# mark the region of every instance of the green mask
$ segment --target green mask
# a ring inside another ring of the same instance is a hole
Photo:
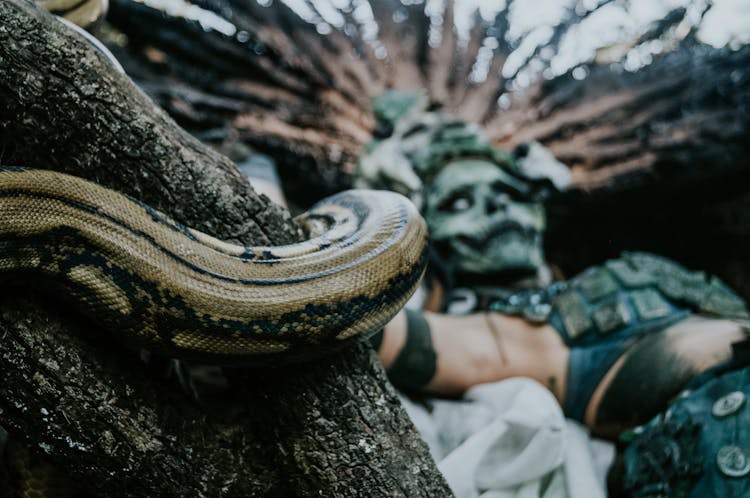
[[[425,217],[433,241],[445,250],[460,271],[475,273],[508,271],[537,271],[544,263],[542,240],[545,223],[545,213],[542,204],[529,200],[531,188],[527,183],[507,173],[495,164],[484,159],[466,159],[451,160],[436,176],[425,193],[426,201]]]

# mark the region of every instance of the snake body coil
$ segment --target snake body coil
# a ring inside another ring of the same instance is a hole
[[[242,247],[229,244],[181,225],[162,214],[119,193],[75,177],[47,171],[0,167],[0,277],[21,276],[23,283],[55,283],[61,286],[88,315],[129,343],[171,355],[220,364],[264,365],[306,360],[338,348],[346,340],[383,326],[403,305],[417,285],[424,268],[427,229],[412,203],[395,193],[370,191],[348,191],[320,202],[301,218],[314,238],[298,244],[274,247]]]

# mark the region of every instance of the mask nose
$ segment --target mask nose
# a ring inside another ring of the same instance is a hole
[[[489,216],[499,211],[503,211],[507,209],[508,204],[510,201],[510,196],[505,193],[496,193],[490,195],[485,205],[486,212]]]

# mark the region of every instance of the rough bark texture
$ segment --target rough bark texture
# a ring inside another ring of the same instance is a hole
[[[80,326],[81,318],[61,313],[42,313],[37,305],[5,295],[0,306],[0,330],[3,336],[0,367],[5,374],[0,390],[0,420],[14,438],[20,437],[88,490],[102,496],[144,496],[165,495],[188,496],[440,496],[448,494],[423,445],[404,413],[374,354],[364,345],[346,354],[314,365],[280,370],[235,371],[231,375],[233,387],[196,403],[182,393],[175,381],[164,381],[134,354],[125,354],[92,326]]]
[[[123,350],[107,333],[79,316],[55,305],[60,297],[47,294],[22,297],[30,292],[4,288],[0,301],[0,425],[65,471],[90,492],[107,496],[283,496],[306,495],[345,496],[442,496],[450,493],[390,387],[374,354],[364,343],[319,363],[292,368],[231,372],[230,387],[196,402],[133,352]],[[180,130],[124,77],[115,74],[99,56],[47,14],[39,12],[22,0],[0,1],[0,119],[5,147],[2,162],[51,168],[74,173],[124,191],[210,234],[251,243],[292,241],[298,234],[287,213],[255,195],[228,160],[212,152]]]

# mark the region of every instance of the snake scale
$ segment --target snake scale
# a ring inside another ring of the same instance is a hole
[[[170,355],[209,363],[258,366],[310,360],[338,348],[352,338],[381,328],[403,305],[419,283],[425,264],[426,228],[420,215],[407,199],[392,192],[357,190],[340,193],[317,204],[299,219],[312,238],[302,243],[273,247],[243,247],[226,243],[180,224],[161,213],[126,196],[77,177],[44,170],[0,167],[0,278],[28,285],[45,286],[52,283],[105,329],[131,345]]]

